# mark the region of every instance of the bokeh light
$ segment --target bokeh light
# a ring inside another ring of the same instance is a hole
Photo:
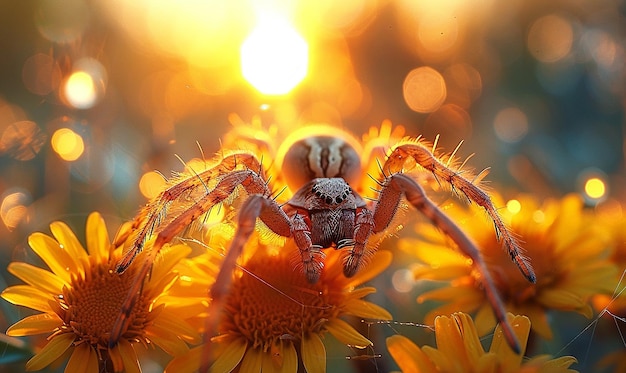
[[[532,25],[528,33],[527,43],[529,52],[539,61],[548,63],[557,61],[567,56],[570,52],[572,47],[574,36],[573,28],[571,23],[566,17],[556,14],[551,14],[538,18]]]
[[[443,77],[439,72],[432,68],[427,66],[423,66],[414,69],[409,72],[404,80],[403,89],[404,100],[411,109],[417,112],[423,113],[427,113],[435,111],[442,105],[446,98],[446,85]]]
[[[27,59],[24,63],[22,70],[22,80],[26,88],[31,92],[38,95],[44,96],[56,90],[60,84],[62,73],[58,64],[51,56],[41,53],[37,53]]]
[[[75,69],[66,80],[64,86],[64,97],[71,106],[78,109],[88,109],[92,107],[101,99],[104,94],[107,80],[104,68],[96,59],[86,58],[78,61],[75,65]]]
[[[47,139],[47,136],[36,123],[32,121],[25,120],[15,122],[5,127],[0,135],[0,155],[8,154],[13,158],[17,160],[26,161],[33,159],[42,149]]]
[[[594,205],[604,201],[609,197],[609,188],[607,175],[602,171],[596,168],[588,168],[580,171],[578,178],[578,187],[580,192],[587,202]]]
[[[69,128],[60,128],[54,132],[51,138],[51,144],[54,151],[65,161],[76,161],[83,153],[85,148],[83,138]]]
[[[10,231],[16,228],[20,222],[22,222],[28,215],[28,205],[32,202],[32,198],[25,190],[9,190],[2,195],[0,206],[0,218],[7,229]]]
[[[586,180],[584,185],[584,189],[586,194],[589,198],[595,199],[599,199],[605,196],[606,192],[606,186],[605,182],[601,179],[597,177],[593,177]]]
[[[517,142],[523,139],[528,132],[528,119],[525,113],[517,107],[509,107],[501,110],[497,113],[493,123],[494,130],[498,138],[502,141],[509,143]]]
[[[415,284],[415,280],[412,272],[408,269],[399,269],[393,272],[391,279],[392,285],[397,292],[403,293],[410,292],[413,288]]]
[[[522,207],[520,201],[516,199],[510,199],[506,204],[507,210],[512,214],[516,214],[520,212]]]
[[[148,199],[151,199],[157,196],[162,191],[166,184],[165,178],[159,173],[155,171],[149,171],[142,175],[139,181],[139,188],[142,195]]]
[[[258,24],[241,46],[241,65],[243,77],[262,93],[272,95],[279,95],[288,93],[305,78],[308,68],[308,45],[301,35],[283,18],[274,14],[262,13],[259,17]]]

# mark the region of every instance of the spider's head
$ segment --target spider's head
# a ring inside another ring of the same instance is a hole
[[[277,159],[277,163],[282,176],[291,190],[295,191],[314,178],[343,178],[349,184],[355,185],[359,180],[361,176],[360,145],[352,136],[335,127],[325,126],[311,126],[302,128],[291,134],[279,148]]]

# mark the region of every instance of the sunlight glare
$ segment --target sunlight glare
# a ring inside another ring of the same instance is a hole
[[[91,76],[87,72],[81,71],[76,71],[68,79],[65,85],[65,95],[70,105],[76,108],[83,109],[90,108],[96,100],[95,84]]]
[[[274,95],[280,95],[288,93],[306,77],[308,66],[308,45],[301,35],[285,20],[276,16],[264,15],[257,26],[247,38],[241,46],[241,57],[242,73],[245,79],[263,94]]]
[[[74,108],[81,109],[88,109],[93,107],[104,96],[107,83],[107,74],[103,65],[98,61],[92,58],[82,58],[74,63],[74,70],[65,81],[63,88],[63,95],[69,105]]]

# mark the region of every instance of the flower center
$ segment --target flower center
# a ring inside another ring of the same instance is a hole
[[[59,302],[62,311],[59,316],[63,319],[66,326],[78,336],[77,342],[87,342],[95,346],[99,345],[103,348],[107,348],[109,341],[109,336],[115,322],[120,316],[122,305],[128,295],[129,289],[134,279],[134,272],[131,268],[119,276],[114,270],[115,260],[110,263],[99,263],[88,266],[84,277],[75,276],[70,287],[64,288],[62,297]],[[130,336],[135,339],[141,337],[147,320],[148,309],[143,298],[139,298],[129,316],[129,326],[123,336]]]
[[[319,333],[325,321],[337,316],[338,309],[331,305],[336,303],[331,298],[333,293],[324,282],[323,278],[315,285],[308,283],[304,274],[294,268],[293,261],[284,255],[272,256],[262,253],[251,258],[246,265],[247,272],[234,279],[220,332],[240,334],[252,343],[252,347],[261,347],[265,350],[278,339],[301,340],[303,336],[312,333]]]

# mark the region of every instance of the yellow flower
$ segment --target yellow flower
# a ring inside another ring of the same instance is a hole
[[[69,356],[65,372],[89,372],[110,371],[141,372],[135,348],[154,344],[170,355],[180,355],[188,350],[187,343],[199,342],[200,336],[180,318],[191,315],[192,311],[171,301],[175,295],[168,292],[178,276],[172,269],[177,262],[189,253],[190,249],[182,244],[164,249],[152,268],[150,280],[146,282],[141,296],[132,310],[128,327],[113,347],[109,347],[109,335],[114,323],[119,316],[122,302],[126,299],[129,288],[134,279],[134,266],[119,276],[114,268],[121,255],[121,248],[116,249],[110,242],[104,221],[98,213],[93,213],[87,218],[86,229],[87,252],[82,246],[70,228],[62,222],[54,222],[50,226],[53,237],[40,233],[34,233],[29,238],[29,243],[34,252],[48,265],[50,271],[24,262],[13,262],[8,267],[9,272],[27,283],[6,288],[1,294],[2,298],[16,305],[27,307],[40,312],[26,317],[10,327],[6,333],[10,336],[21,336],[47,334],[47,343],[37,354],[26,363],[26,370],[38,370]]]
[[[326,368],[326,351],[322,340],[327,331],[342,343],[360,348],[368,347],[373,344],[340,317],[351,315],[362,318],[390,320],[391,316],[386,310],[361,298],[376,291],[373,287],[355,287],[377,275],[388,266],[392,255],[387,251],[379,251],[372,257],[368,266],[349,279],[344,276],[340,251],[326,250],[325,266],[320,279],[316,284],[310,284],[303,273],[296,268],[299,254],[292,239],[281,245],[267,245],[262,243],[262,235],[255,234],[250,240],[241,261],[243,270],[236,271],[218,328],[219,336],[204,344],[192,349],[190,353],[174,359],[165,370],[176,373],[197,371],[206,353],[210,350],[213,372],[229,372],[238,369],[243,372],[252,371],[275,372],[297,372],[299,364],[303,364],[308,373],[324,372]],[[203,255],[192,260],[211,271],[215,262]],[[215,241],[219,235],[214,232],[208,235]],[[206,285],[211,286],[214,280],[210,279]]]
[[[452,373],[456,372],[469,373],[497,372],[506,373],[520,372],[529,373],[533,372],[540,373],[576,372],[568,368],[576,362],[576,358],[569,356],[553,359],[546,355],[537,356],[531,359],[524,359],[523,354],[515,354],[509,347],[499,326],[496,329],[489,352],[485,352],[481,343],[474,323],[470,316],[464,313],[454,313],[451,317],[445,316],[438,316],[435,320],[435,333],[437,348],[426,346],[420,348],[407,338],[400,335],[395,335],[387,339],[387,345],[391,355],[404,372],[441,372]],[[521,345],[525,348],[530,330],[530,321],[527,317],[508,314],[508,318]]]
[[[581,199],[574,195],[569,195],[560,200],[548,200],[541,206],[531,197],[523,197],[509,202],[506,209],[501,210],[503,219],[520,238],[538,277],[535,285],[525,280],[503,251],[500,244],[496,239],[492,225],[475,206],[465,209],[454,206],[446,210],[454,220],[460,223],[480,248],[498,289],[510,311],[519,314],[526,315],[532,320],[532,329],[545,338],[552,338],[552,332],[545,313],[549,310],[574,311],[590,317],[594,314],[590,304],[592,296],[599,294],[610,294],[614,290],[616,267],[608,258],[611,252],[606,231],[593,220],[593,216],[584,210]],[[419,242],[401,242],[400,247],[418,257],[426,266],[417,267],[414,271],[416,279],[451,280],[450,285],[426,293],[419,297],[418,301],[434,300],[447,302],[429,313],[426,318],[426,323],[432,323],[436,315],[458,311],[467,312],[477,311],[476,323],[481,336],[493,329],[496,321],[483,293],[478,276],[469,260],[448,247],[449,243],[441,234],[430,227],[418,227],[423,239]]]

